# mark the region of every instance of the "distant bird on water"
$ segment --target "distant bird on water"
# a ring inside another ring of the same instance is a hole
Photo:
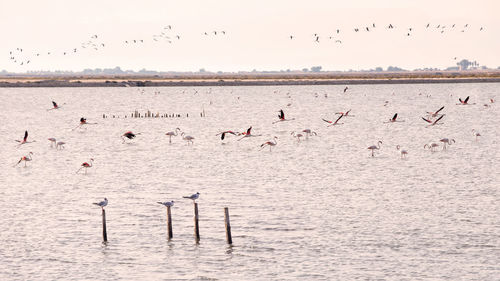
[[[20,159],[14,167],[16,166],[23,161],[25,161],[25,163],[24,167],[26,167],[27,162],[26,164],[26,162],[31,161],[32,161],[32,157],[33,153],[32,152],[28,152],[30,153],[26,156],[21,157]]]
[[[373,145],[368,147],[367,149],[371,150],[371,156],[374,157],[374,150],[380,150],[380,144],[382,144],[382,141],[378,141],[377,145]]]

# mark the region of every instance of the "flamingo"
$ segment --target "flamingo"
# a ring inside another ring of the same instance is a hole
[[[398,114],[399,113],[395,113],[393,117],[391,119],[390,118],[388,122],[383,122],[386,123],[400,122],[404,122],[405,121],[401,121],[397,120]]]
[[[322,118],[322,120],[328,123],[329,123],[331,124],[326,127],[328,127],[336,125],[340,125],[345,123],[338,123],[338,121],[345,115],[340,115],[336,120],[335,122],[327,120]]]
[[[366,148],[371,150],[371,156],[374,157],[374,150],[379,150],[380,148],[380,144],[382,144],[382,141],[379,140],[377,144],[378,145],[374,145],[367,147],[369,148]]]
[[[57,149],[64,149],[65,142],[61,141],[59,141],[58,143],[57,141],[56,148]]]
[[[401,152],[401,156],[402,160],[404,157],[405,159],[408,153],[408,151],[403,149],[401,151],[400,149],[400,145],[398,145],[396,146],[397,150]]]
[[[177,128],[173,131],[167,132],[165,135],[169,136],[169,142],[171,145],[171,140],[172,136],[177,136],[177,132],[182,130],[178,129],[180,128]]]
[[[478,139],[479,136],[480,138],[481,134],[474,129],[472,129],[472,132],[475,137],[476,142]]]
[[[300,138],[303,137],[303,134],[294,132],[291,132],[291,135],[296,138],[297,138],[297,142],[300,142]]]
[[[219,133],[215,136],[221,135],[221,140],[224,140],[225,139],[225,135],[227,134],[238,135],[240,134],[229,130],[228,131],[224,131],[220,133]]]
[[[443,123],[438,123],[438,121],[439,121],[445,116],[444,114],[442,115],[437,119],[434,121],[429,120],[431,119],[427,119],[423,117],[422,118],[423,120],[429,123],[431,124],[426,127],[437,125],[439,125]]]
[[[282,109],[279,111],[280,113],[278,116],[279,118],[280,119],[272,123],[274,124],[278,122],[289,121],[294,120],[294,118],[290,119],[286,119],[284,113]]]
[[[438,145],[440,144],[434,143],[429,143],[431,144],[426,144],[424,145],[424,149],[428,148],[432,151],[430,152],[435,152],[435,148],[440,146]]]
[[[246,132],[240,133],[244,136],[237,140],[239,141],[243,139],[244,138],[251,137],[262,136],[260,135],[254,135],[251,133],[252,127],[252,126],[248,128]]]
[[[268,145],[270,149],[270,153],[272,148],[272,147],[277,145],[277,141],[278,137],[276,136],[274,136],[273,141],[268,141],[260,145],[261,149],[259,150],[261,150],[267,145]]]
[[[76,173],[79,173],[80,170],[84,168],[85,168],[85,174],[87,174],[87,169],[93,166],[93,164],[92,166],[94,160],[92,157],[89,162],[85,162],[81,164],[81,166],[77,171]]]
[[[441,108],[434,112],[427,112],[430,116],[431,117],[437,117],[437,115],[438,115],[440,111],[444,109],[444,106],[441,107]]]
[[[346,86],[343,91],[343,93],[346,93],[347,89],[348,91],[348,86]]]
[[[55,101],[52,101],[53,107],[54,108],[47,109],[47,111],[52,110],[58,109],[62,107],[63,106],[59,106]]]
[[[345,117],[356,117],[353,115],[349,115],[349,114],[351,110],[350,108],[348,111],[344,112],[336,112],[335,114],[343,115]]]
[[[28,161],[32,161],[32,157],[33,153],[31,152],[29,152],[28,156],[24,156],[20,158],[20,159],[14,167],[17,166],[20,162],[25,161],[25,166],[24,166],[25,168]]]
[[[188,146],[190,144],[188,143],[195,144],[193,143],[194,137],[187,135],[186,136],[184,132],[182,132],[181,135],[183,139],[183,140],[187,141]]]
[[[441,141],[439,142],[443,142],[443,150],[446,150],[446,146],[447,144],[450,145],[453,143],[455,143],[455,140],[453,139],[444,138],[439,140]]]
[[[301,131],[304,133],[305,133],[306,139],[308,139],[308,137],[313,135],[317,135],[317,133],[307,128]]]
[[[54,138],[48,138],[48,139],[51,143],[51,147],[54,147],[54,144],[56,144],[56,139]]]
[[[469,97],[468,95],[465,99],[466,100],[462,100],[460,97],[459,100],[460,103],[457,103],[457,105],[473,105],[468,103]]]
[[[26,129],[23,140],[16,140],[14,141],[19,142],[19,143],[18,147],[19,146],[23,144],[35,142],[36,141],[30,141],[26,140],[28,139],[28,132]]]
[[[121,137],[123,141],[122,143],[125,143],[125,138],[131,139],[130,140],[135,138],[136,136],[136,134],[132,133],[134,132],[128,131],[124,133]],[[139,134],[141,133],[136,133]]]

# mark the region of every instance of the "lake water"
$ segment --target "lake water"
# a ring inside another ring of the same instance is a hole
[[[500,280],[500,184],[499,103],[489,103],[490,98],[500,99],[500,84],[414,84],[410,85],[353,85],[343,94],[344,86],[297,86],[162,88],[60,88],[0,89],[1,151],[0,188],[0,280],[6,280],[320,280]],[[181,197],[200,191],[199,205],[201,242],[196,245],[193,235],[193,203]],[[108,245],[102,245],[101,210],[91,203],[101,201],[105,196],[109,199],[107,210]],[[167,241],[166,210],[156,201],[176,200],[172,210],[174,240]],[[129,118],[133,110],[183,114],[181,118]],[[241,139],[231,134],[222,142],[216,134],[223,130],[245,131],[250,125],[254,134],[263,136]],[[427,128],[421,117],[444,106],[442,124]],[[230,248],[225,241],[223,207],[229,207],[234,245]],[[188,145],[177,135],[170,144],[165,133],[178,127],[195,138],[194,145]],[[457,141],[443,151],[441,145],[434,153],[423,146],[446,137]],[[342,125],[329,127],[321,119],[335,120],[335,112],[350,110],[354,117],[341,118]],[[319,134],[299,143],[290,134],[307,128]],[[49,136],[65,142],[65,149],[59,150],[50,147]],[[134,140],[122,143],[121,135],[129,130],[140,134]],[[281,108],[292,121],[273,124]],[[19,146],[14,140],[22,139],[26,129],[34,142]],[[21,157],[33,151],[33,161],[13,167]],[[91,158],[95,160],[87,174],[75,172]],[[260,150],[260,144],[278,137],[276,147]],[[461,106],[454,104],[467,96],[477,105]],[[76,128],[81,117],[98,124]],[[383,142],[373,158],[367,147]],[[409,152],[407,159],[401,159],[397,144]],[[48,111],[53,100],[62,105],[61,109]],[[404,122],[384,123],[395,114]],[[102,113],[121,117],[102,119]],[[482,134],[476,142],[472,129]]]

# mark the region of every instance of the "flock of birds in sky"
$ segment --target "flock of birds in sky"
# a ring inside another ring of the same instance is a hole
[[[253,133],[251,125],[249,128],[243,131],[227,130],[222,131],[216,134],[224,144],[229,135],[237,137],[237,141],[241,141],[247,138],[254,137],[258,137],[263,135]],[[445,105],[434,111],[427,111],[425,115],[421,117],[428,127],[443,125]],[[356,118],[350,113],[351,109],[344,112],[336,112],[337,117],[331,120],[323,118],[321,119],[328,124],[327,127],[333,127],[343,125],[347,118]],[[194,145],[194,137],[186,134],[179,128],[165,133],[168,138],[168,142],[172,144],[172,138],[180,135],[187,145]],[[455,143],[455,139],[443,138],[436,142],[428,143],[424,145],[424,149],[428,149],[433,152],[439,148],[441,142],[443,151],[449,146]],[[319,135],[312,130],[307,128],[299,132],[292,131],[290,134],[299,144],[304,138],[305,140]],[[278,137],[274,136],[272,139],[262,143],[259,147],[260,150],[268,148],[271,153],[273,147],[278,146]],[[296,119],[286,116],[284,110],[280,108],[276,119],[271,123],[290,122]],[[135,133],[131,131],[127,131],[121,135],[122,143],[131,142],[141,133]],[[88,169],[93,167],[94,158],[91,158],[87,161],[82,163],[76,172],[77,174],[83,171],[86,175]],[[88,125],[97,125],[97,123],[88,122],[86,118],[81,117],[77,126],[72,129],[72,131],[77,129],[86,130]],[[16,140],[18,143],[17,148],[37,141],[29,139],[28,131],[26,129],[24,136],[21,140]],[[25,168],[28,162],[32,161],[33,153],[30,152],[26,155],[21,157],[13,167],[16,167],[23,162]],[[58,141],[54,138],[48,138],[51,147],[58,149],[64,149],[65,142]],[[381,149],[382,141],[379,141],[374,145],[367,147],[370,152],[371,157],[375,157],[375,152]],[[464,106],[475,105],[475,103],[469,103],[469,95],[465,99],[459,98],[457,105]],[[396,113],[384,123],[389,123],[404,122],[406,121],[398,119],[398,113]],[[396,149],[401,155],[402,159],[407,157],[409,151],[397,145]],[[59,110],[63,107],[52,101],[52,107],[46,111]],[[487,103],[483,104],[485,108],[490,108],[495,101],[491,98]],[[477,130],[471,129],[472,134],[477,140],[481,135]],[[196,193],[185,197],[194,200],[198,199],[200,193]],[[174,201],[159,202],[157,203],[167,206],[173,206]],[[105,197],[104,201],[95,204],[102,207],[106,206],[108,202]],[[345,87],[344,94],[348,91],[349,87]],[[386,107],[387,101],[384,105]]]
[[[11,62],[18,65],[25,66],[31,63],[38,58],[52,56],[66,56],[77,55],[86,50],[94,51],[96,52],[114,44],[107,44],[99,35],[94,34],[82,42],[77,46],[63,50],[45,50],[29,51],[25,48],[19,47],[9,51],[9,58]],[[350,32],[359,33],[364,33],[375,32],[379,29],[398,32],[406,37],[411,37],[418,28],[410,27],[401,27],[391,24],[386,25],[381,28],[375,23],[371,23],[373,24],[361,27],[354,27],[346,29],[335,29],[329,34],[312,33],[310,41],[317,43],[324,42],[324,40],[330,40],[337,44],[342,44],[343,40],[343,35]],[[163,43],[172,44],[185,37],[174,30],[171,24],[163,27],[160,31],[142,38],[131,38],[125,39],[118,43],[121,48],[133,46],[139,46],[145,43]],[[465,33],[471,31],[477,31],[482,32],[485,27],[473,27],[468,24],[450,24],[452,25],[426,23],[428,24],[422,26],[422,30],[430,32],[437,32],[444,35],[453,32]],[[227,35],[226,30],[213,30],[211,31],[204,31],[198,34],[203,38],[213,38]],[[291,40],[296,40],[301,37],[290,33],[288,37]]]

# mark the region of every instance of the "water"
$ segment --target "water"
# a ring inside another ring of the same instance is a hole
[[[222,280],[343,280],[364,279],[411,280],[498,280],[500,273],[499,127],[500,115],[497,102],[487,109],[483,104],[499,96],[500,84],[352,85],[345,95],[342,86],[319,86],[188,88],[92,88],[0,89],[1,153],[0,226],[0,280],[80,280],[84,279],[119,280],[217,279]],[[193,211],[191,201],[180,197],[197,192],[201,193],[199,201],[201,242],[196,246],[193,235]],[[123,119],[136,109],[146,111],[189,114],[190,118]],[[101,211],[91,203],[105,198],[110,199],[107,209],[108,245],[101,245]],[[230,134],[223,145],[215,135],[222,130],[245,131],[250,125],[260,137],[239,140]],[[445,105],[443,125],[426,128],[421,116]],[[176,200],[176,205],[172,208],[174,240],[167,242],[166,209],[155,201]],[[229,248],[225,242],[223,207],[230,207],[234,246]],[[444,137],[457,140],[445,151],[431,152],[422,148],[426,144]],[[178,127],[196,139],[190,147],[177,135],[170,146],[165,133]],[[349,110],[356,117],[341,119],[344,125],[329,127],[320,118],[332,120],[335,112]],[[289,133],[307,128],[317,131],[318,135],[298,144]],[[67,142],[65,150],[50,149],[49,136]],[[121,135],[128,130],[142,133],[129,143],[122,144]],[[87,174],[76,174],[76,169],[91,158],[96,159]],[[270,153],[268,148],[259,150],[261,144],[278,135],[278,144]],[[294,121],[274,124],[280,108]],[[13,167],[19,158],[32,150],[33,161]],[[32,142],[18,147],[14,140],[22,138],[26,129]],[[82,116],[97,124],[74,130]],[[382,141],[381,150],[372,158],[367,147],[376,143]],[[468,97],[478,105],[457,106],[458,97]],[[403,161],[395,148],[398,144],[410,152]],[[402,123],[383,124],[397,112]],[[63,108],[49,111],[51,100],[57,101]],[[473,128],[483,134],[477,142],[472,134]],[[102,119],[103,113],[122,117]],[[199,117],[203,108],[207,117]]]

